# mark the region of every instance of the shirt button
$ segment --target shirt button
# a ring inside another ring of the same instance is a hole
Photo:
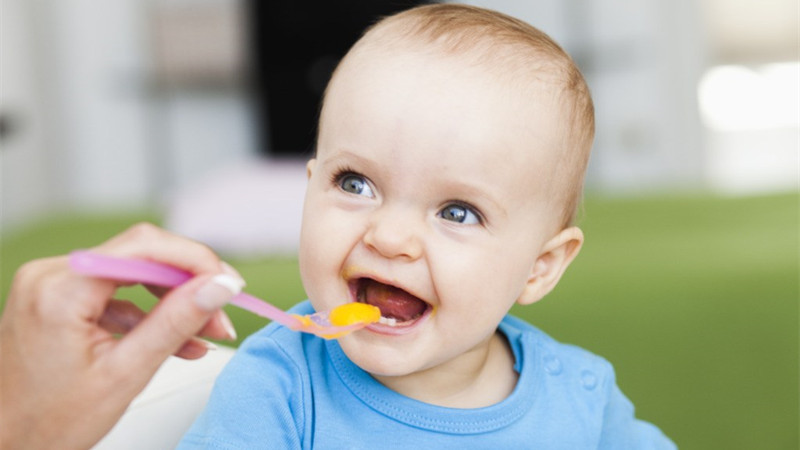
[[[562,371],[562,365],[559,359],[553,355],[549,355],[544,358],[544,363],[545,371],[551,375],[559,375]]]
[[[584,370],[581,374],[581,380],[584,388],[588,390],[594,390],[597,385],[597,379],[596,375],[592,372],[588,370]]]

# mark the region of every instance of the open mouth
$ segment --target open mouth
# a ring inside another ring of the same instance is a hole
[[[392,327],[410,326],[431,309],[431,305],[400,288],[382,283],[369,278],[360,278],[352,282],[351,289],[355,295],[356,301],[378,307],[382,313],[380,323]]]

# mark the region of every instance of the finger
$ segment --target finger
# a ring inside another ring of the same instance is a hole
[[[147,314],[130,301],[122,300],[111,300],[100,318],[98,325],[113,334],[126,334],[136,326]]]
[[[126,334],[136,326],[146,317],[146,313],[133,303],[128,300],[114,300],[110,302],[99,322],[99,326],[113,334]],[[224,311],[218,310],[198,334],[213,339],[227,339],[234,340],[236,335],[230,324],[230,321]],[[201,358],[210,350],[216,350],[216,344],[197,338],[191,338],[173,355],[188,360]]]
[[[222,340],[234,340],[237,338],[237,334],[233,325],[229,317],[223,310],[218,310],[200,331],[198,335],[208,338]]]
[[[136,326],[143,320],[147,313],[131,302],[126,300],[119,300],[113,299],[107,306],[98,323],[100,327],[113,334],[126,334]],[[230,320],[223,310],[218,310],[198,333],[197,335],[212,339],[224,340],[235,340],[237,336],[232,324]],[[198,339],[202,346],[203,341]],[[184,355],[177,354],[175,355],[185,357]]]
[[[223,310],[219,310],[214,315],[197,335],[213,339],[236,340],[237,334],[233,325],[229,317]],[[241,282],[244,286],[244,280],[238,271],[226,262],[222,261],[223,273],[231,275],[242,281]],[[158,287],[158,286],[145,285],[146,289],[154,295],[161,298],[169,292],[169,288]]]
[[[169,292],[171,288],[145,284],[144,286],[149,292],[155,296],[160,299]],[[232,275],[239,279],[244,283],[244,280],[240,273],[233,267],[229,264],[224,261],[221,261],[222,272],[227,274]]]
[[[146,289],[146,290],[159,299],[164,297],[171,289],[172,288],[149,285],[143,285]]]
[[[197,338],[193,338],[183,344],[183,346],[173,355],[183,359],[190,360],[198,359],[206,355],[208,351],[212,351],[217,349],[216,345],[210,342]]]
[[[133,303],[125,300],[111,300],[99,322],[100,327],[113,334],[126,334],[141,322],[147,314]],[[222,323],[229,320],[223,311],[219,309],[198,334],[214,339],[235,339],[235,331],[229,332]],[[197,359],[203,356],[210,350],[216,350],[216,344],[194,337],[189,340],[173,355],[188,360]]]
[[[74,273],[69,267],[67,257],[63,256],[30,261],[19,268],[14,279],[6,308],[10,310],[17,310],[18,320],[33,320],[44,321],[40,325],[59,326],[72,320],[84,322],[95,322],[99,319],[118,284],[112,281],[91,278]]]
[[[180,268],[195,274],[206,273],[218,273],[223,272],[224,268],[219,258],[211,248],[198,242],[169,232],[151,224],[142,223],[133,226],[95,248],[96,252],[117,256],[134,257],[157,261]]]
[[[128,335],[121,339],[114,352],[114,364],[122,370],[127,370],[137,366],[142,373],[153,373],[168,356],[177,352],[191,338],[203,328],[221,306],[228,302],[241,288],[241,282],[234,277],[226,274],[212,275],[200,275],[171,291],[150,312]]]

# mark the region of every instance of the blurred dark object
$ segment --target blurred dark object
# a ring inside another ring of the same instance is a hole
[[[4,112],[0,112],[0,142],[3,142],[12,137],[19,129],[19,120],[12,114],[6,111],[2,111]]]
[[[381,17],[418,5],[433,2],[406,0],[348,0],[334,1],[316,0],[299,2],[286,0],[278,1],[248,0],[246,4],[248,27],[250,34],[251,67],[256,117],[260,134],[260,151],[278,157],[307,156],[313,151],[318,113],[322,93],[333,70],[340,59],[368,26]]]

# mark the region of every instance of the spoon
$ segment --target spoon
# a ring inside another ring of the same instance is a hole
[[[310,333],[328,339],[338,338],[380,320],[380,310],[376,307],[362,303],[352,302],[338,306],[331,310],[302,316],[288,313],[263,300],[242,292],[234,296],[230,303],[238,307],[279,323],[295,331]],[[70,269],[78,273],[93,277],[165,287],[175,287],[184,283],[192,278],[193,274],[173,266],[146,260],[114,257],[85,250],[77,250],[70,253],[69,258]]]

